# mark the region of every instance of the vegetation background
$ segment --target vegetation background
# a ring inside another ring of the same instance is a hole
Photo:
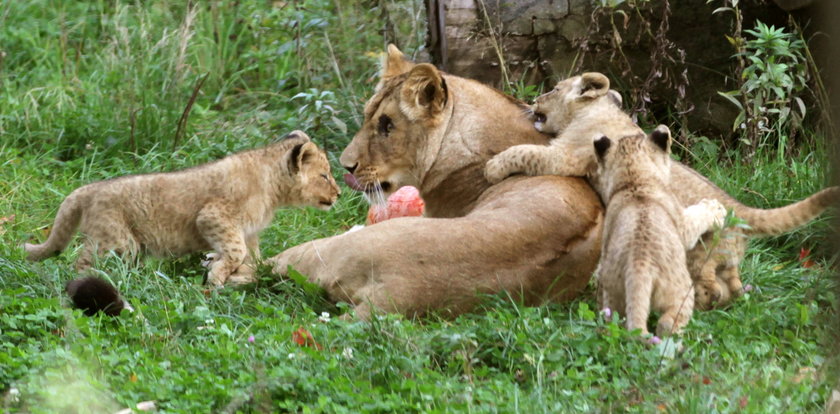
[[[207,162],[238,150],[261,145],[293,129],[307,130],[335,159],[361,122],[361,109],[376,82],[379,57],[387,41],[394,41],[411,56],[422,55],[425,12],[422,2],[321,0],[209,2],[32,0],[0,2],[0,408],[5,412],[113,412],[146,400],[156,400],[161,412],[819,412],[829,389],[835,386],[830,348],[840,339],[825,323],[838,313],[825,218],[785,236],[753,242],[741,271],[753,289],[727,309],[697,313],[682,341],[684,352],[674,355],[629,339],[619,322],[598,312],[591,291],[573,303],[526,308],[505,297],[490,297],[481,311],[450,320],[435,318],[412,320],[386,314],[368,323],[338,321],[335,317],[345,310],[290,280],[273,279],[267,271],[258,286],[210,291],[202,285],[203,271],[196,257],[173,260],[148,259],[136,267],[108,257],[100,267],[102,275],[117,285],[137,311],[117,318],[88,317],[67,308],[62,285],[75,276],[71,266],[79,245],[75,242],[60,256],[35,264],[24,261],[20,243],[44,238],[62,198],[84,183],[129,174],[172,170]],[[761,207],[783,205],[811,194],[826,185],[828,146],[820,128],[805,128],[800,147],[779,146],[781,128],[763,134],[744,151],[695,136],[681,150],[681,158],[740,200]],[[282,210],[262,238],[263,255],[272,255],[304,241],[339,233],[364,220],[367,205],[347,188],[337,206],[329,213],[312,210]],[[530,99],[540,87],[513,83],[508,92]]]

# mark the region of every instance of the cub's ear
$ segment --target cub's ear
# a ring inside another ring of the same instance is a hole
[[[292,174],[298,173],[301,169],[304,166],[313,160],[317,155],[319,151],[318,147],[313,142],[305,142],[294,146],[289,152],[289,155],[287,159],[289,170]]]
[[[580,97],[592,99],[606,95],[609,91],[610,83],[608,78],[603,74],[596,72],[589,72],[581,75],[579,83],[580,88],[579,93]]]
[[[400,75],[407,72],[412,69],[415,65],[405,57],[405,55],[393,44],[389,44],[387,48],[387,53],[383,56],[381,72],[380,74],[382,79]]]
[[[439,114],[446,105],[448,92],[445,81],[438,70],[432,64],[424,63],[413,67],[409,73],[408,77],[402,86],[400,108],[408,118],[416,121],[426,118],[431,118]]]
[[[670,153],[671,141],[672,141],[670,129],[664,125],[659,125],[649,134],[649,138],[660,148],[667,153]]]
[[[298,139],[302,139],[308,142],[312,140],[311,139],[305,132],[298,130],[294,130],[282,138],[280,139],[283,140],[296,138]]]
[[[611,145],[611,140],[607,136],[603,135],[593,141],[595,152],[598,158],[602,160],[607,151]]]

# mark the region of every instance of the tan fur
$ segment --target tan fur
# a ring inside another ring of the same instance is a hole
[[[289,264],[326,290],[331,299],[355,304],[356,315],[365,319],[373,309],[419,316],[432,310],[455,315],[469,310],[481,301],[481,295],[505,292],[529,305],[552,300],[567,300],[576,296],[587,284],[598,259],[602,216],[601,202],[583,179],[564,177],[517,178],[492,186],[483,178],[483,168],[488,158],[515,144],[547,144],[549,137],[534,130],[524,110],[526,106],[480,83],[439,72],[432,65],[408,63],[396,48],[391,47],[376,92],[364,107],[365,122],[341,156],[341,163],[354,174],[358,184],[374,196],[379,186],[386,195],[404,185],[417,186],[426,203],[426,217],[392,219],[346,234],[315,240],[290,249],[271,259],[276,273],[284,275]]]
[[[596,144],[612,144],[601,152],[594,177],[601,183],[601,197],[607,205],[601,259],[597,269],[600,306],[625,312],[627,329],[641,329],[642,333],[647,333],[647,320],[651,309],[661,312],[656,331],[658,335],[678,334],[688,322],[693,310],[695,294],[686,263],[686,249],[694,245],[699,237],[713,226],[721,224],[726,215],[726,209],[716,200],[706,200],[684,209],[669,189],[670,171],[670,131],[661,125],[656,132],[668,139],[662,148],[650,138],[640,134],[624,137],[614,141],[601,137]]]
[[[336,200],[339,190],[331,174],[326,156],[303,132],[294,131],[285,139],[264,148],[241,152],[211,163],[176,172],[129,176],[88,184],[73,191],[61,204],[51,234],[42,245],[25,244],[29,260],[40,260],[57,253],[67,246],[78,226],[85,237],[85,244],[75,266],[80,272],[92,266],[94,256],[111,250],[130,257],[142,252],[160,256],[177,256],[209,249],[215,250],[207,280],[214,285],[223,285],[228,278],[239,283],[252,281],[254,260],[259,254],[258,233],[270,223],[276,208],[283,206],[313,206],[328,210]]]
[[[497,182],[512,174],[538,175],[551,174],[570,176],[590,176],[596,164],[590,149],[590,139],[595,131],[610,136],[622,136],[640,133],[641,129],[616,104],[616,97],[609,89],[609,81],[603,74],[588,73],[560,81],[553,90],[537,98],[532,110],[535,129],[557,136],[551,143],[549,150],[533,145],[522,145],[510,148],[488,162],[485,172],[489,181]],[[834,187],[823,190],[802,201],[781,208],[764,210],[743,205],[695,171],[675,161],[671,168],[671,188],[683,206],[693,205],[702,199],[717,199],[750,225],[751,229],[726,228],[719,236],[711,234],[704,235],[702,242],[688,252],[688,266],[697,289],[696,306],[701,309],[724,305],[742,293],[738,267],[745,253],[747,236],[763,236],[780,234],[806,223],[818,215],[827,207],[840,201],[840,188]],[[589,177],[593,186],[598,189],[598,182]]]

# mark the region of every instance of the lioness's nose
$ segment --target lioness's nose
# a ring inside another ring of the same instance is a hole
[[[355,164],[351,166],[343,165],[343,166],[349,173],[353,174],[357,167],[358,167],[358,163]]]

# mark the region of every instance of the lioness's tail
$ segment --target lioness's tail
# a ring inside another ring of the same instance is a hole
[[[78,226],[81,216],[82,210],[81,195],[79,190],[76,190],[67,197],[62,203],[55,218],[53,227],[47,239],[44,243],[35,245],[28,243],[24,244],[24,248],[27,253],[27,259],[31,261],[39,261],[56,254],[62,250],[68,245]]]
[[[840,203],[840,187],[829,187],[801,201],[782,207],[764,210],[740,205],[735,206],[735,212],[738,217],[746,221],[750,228],[745,231],[747,234],[768,236],[781,234],[805,224],[820,214],[828,207]]]

